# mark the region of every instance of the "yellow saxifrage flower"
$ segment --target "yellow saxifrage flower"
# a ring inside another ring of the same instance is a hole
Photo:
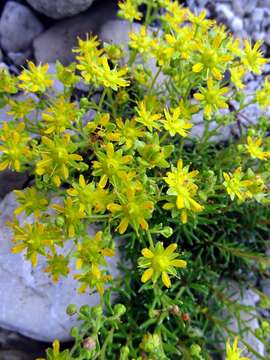
[[[120,149],[114,152],[114,147],[112,143],[108,143],[108,144],[104,146],[106,152],[105,153],[101,151],[97,152],[98,161],[93,161],[93,170],[94,168],[93,175],[96,176],[100,176],[99,187],[104,188],[110,178],[115,177],[121,178],[125,174],[128,169],[129,168],[125,165],[130,162],[134,158],[130,155],[122,155],[122,150]]]
[[[178,107],[170,111],[164,108],[165,120],[161,120],[165,129],[169,132],[171,136],[175,136],[176,132],[177,133],[185,138],[188,134],[188,130],[192,128],[192,124],[181,117],[181,111],[180,107]]]
[[[256,93],[256,100],[258,104],[259,104],[261,108],[266,109],[269,107],[270,107],[270,84],[269,77],[266,77],[262,89],[257,90]]]
[[[138,6],[142,1],[136,0],[138,1],[130,0],[126,0],[118,3],[118,6],[120,10],[118,11],[118,15],[122,18],[130,22],[132,22],[135,20],[141,20],[142,16],[142,13],[138,10]]]
[[[27,92],[45,92],[48,88],[52,86],[53,82],[52,78],[50,74],[48,74],[49,65],[47,64],[41,65],[36,66],[33,62],[29,61],[28,64],[29,69],[24,69],[20,76],[17,78],[20,80],[19,87]]]
[[[14,125],[11,121],[10,123],[3,123],[2,129],[0,129],[0,172],[8,168],[13,169],[18,172],[22,170],[23,163],[26,163],[30,156],[30,150],[28,144],[30,138],[28,134],[25,130],[25,126],[24,123],[19,123],[18,125]]]
[[[108,210],[112,212],[117,218],[120,218],[120,222],[117,228],[120,234],[124,234],[130,224],[135,230],[137,232],[140,226],[143,230],[147,230],[149,226],[146,220],[150,218],[154,208],[154,204],[149,199],[141,190],[138,191],[137,192],[133,183],[129,188],[128,186],[126,193],[121,196],[121,204],[112,203],[107,206]]]
[[[258,75],[261,74],[261,69],[263,65],[267,63],[267,59],[263,58],[262,53],[260,49],[262,42],[258,41],[254,44],[253,48],[250,42],[251,41],[245,40],[244,43],[244,49],[242,54],[240,57],[243,64],[247,69],[249,71],[253,72]]]
[[[159,129],[159,124],[157,123],[160,119],[161,118],[161,114],[153,114],[151,110],[147,109],[147,105],[146,105],[145,101],[141,101],[140,103],[139,101],[136,111],[138,115],[135,118],[136,121],[144,125],[150,131],[154,130],[152,129],[155,128]]]
[[[181,210],[181,221],[186,224],[187,220],[187,211],[198,212],[203,211],[203,206],[201,205],[193,198],[197,193],[198,188],[193,179],[198,173],[198,171],[193,171],[189,172],[189,166],[183,167],[183,163],[180,159],[177,164],[177,168],[173,168],[172,171],[167,173],[167,177],[164,178],[165,182],[169,185],[169,190],[168,188],[167,194],[176,197],[176,204],[171,202],[164,204],[163,208],[168,210],[176,207]]]
[[[245,146],[252,158],[254,158],[262,160],[267,160],[269,157],[270,159],[270,151],[264,151],[261,146],[262,144],[262,138],[253,139],[252,137],[248,136],[247,139],[247,145],[245,145]]]
[[[246,357],[242,357],[241,354],[243,350],[239,350],[238,347],[238,337],[236,337],[234,341],[233,346],[231,346],[229,338],[226,343],[226,360],[248,360],[250,359]]]
[[[253,182],[250,180],[242,180],[245,175],[242,171],[240,166],[231,174],[226,174],[228,173],[223,172],[223,176],[225,180],[223,184],[226,188],[227,192],[232,200],[234,200],[236,195],[236,197],[241,201],[245,201],[247,199],[252,198],[252,194],[249,189],[249,186],[251,186]]]
[[[210,76],[207,81],[207,88],[202,88],[200,89],[201,93],[196,93],[194,94],[194,98],[199,101],[204,109],[204,113],[207,118],[211,118],[212,114],[220,109],[228,108],[228,104],[226,102],[226,97],[223,95],[225,94],[229,91],[228,87],[221,88],[220,89],[219,84],[214,84],[213,80]]]
[[[187,262],[178,258],[179,254],[175,252],[177,245],[176,243],[169,245],[165,250],[162,242],[158,242],[155,246],[149,249],[145,247],[142,251],[143,257],[139,258],[138,263],[140,268],[146,268],[142,276],[141,281],[144,283],[151,279],[155,283],[161,275],[163,284],[168,288],[171,287],[171,283],[169,275],[176,276],[177,274],[176,267],[181,268],[186,268]]]

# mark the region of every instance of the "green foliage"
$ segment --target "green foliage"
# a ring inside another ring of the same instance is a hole
[[[247,41],[242,45],[223,28],[206,19],[205,11],[197,16],[170,0],[128,0],[120,4],[120,15],[131,23],[144,17],[139,6],[147,5],[146,15],[139,32],[131,32],[128,51],[113,44],[102,46],[96,37],[80,40],[75,52],[77,61],[66,68],[58,62],[56,76],[48,75],[48,65],[35,66],[32,62],[17,79],[2,69],[0,84],[1,105],[8,105],[14,120],[4,124],[0,130],[0,169],[28,170],[36,181],[31,188],[16,192],[19,205],[11,226],[14,232],[14,252],[23,251],[34,267],[42,255],[47,259],[46,273],[55,281],[71,272],[71,262],[76,261],[75,277],[78,281],[78,291],[99,292],[102,304],[94,308],[69,306],[67,313],[81,320],[81,327],[72,329],[74,348],[61,351],[57,339],[47,353],[48,360],[73,359],[148,359],[153,360],[176,359],[209,359],[223,347],[227,336],[240,336],[248,350],[260,359],[265,358],[243,340],[249,324],[242,324],[240,334],[234,333],[228,325],[231,316],[241,321],[240,312],[244,310],[257,315],[261,325],[255,335],[267,346],[269,323],[251,309],[232,301],[227,286],[227,278],[237,281],[240,289],[249,286],[261,296],[261,307],[266,307],[270,300],[257,286],[258,279],[269,278],[269,260],[265,254],[269,246],[269,160],[270,155],[269,126],[263,115],[257,125],[244,129],[241,120],[242,111],[250,104],[257,103],[264,109],[269,105],[269,81],[253,94],[244,95],[244,78],[250,71],[259,74],[265,61],[258,42],[253,46]],[[107,267],[107,259],[115,254],[118,248],[121,254],[119,278],[112,278]],[[214,142],[215,137],[228,125],[237,127],[239,134],[225,142]],[[203,134],[200,139],[192,136],[192,115],[202,113]],[[233,345],[227,340],[227,358],[237,360],[243,359],[235,338]],[[79,97],[74,85],[81,80],[90,88],[87,95]],[[33,223],[20,224],[16,218],[21,211],[34,217]],[[54,93],[52,85],[56,79],[64,85],[63,93]],[[19,102],[14,95],[22,89],[30,95]],[[100,229],[90,237],[89,227],[92,223]],[[158,21],[161,29],[151,26]],[[217,126],[212,129],[212,120]]]

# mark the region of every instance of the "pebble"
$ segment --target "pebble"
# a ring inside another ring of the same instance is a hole
[[[35,14],[27,7],[14,1],[10,1],[6,3],[0,19],[0,39],[1,47],[7,52],[21,52],[30,48],[34,39],[37,36],[43,31],[43,26],[40,21],[36,18]]]

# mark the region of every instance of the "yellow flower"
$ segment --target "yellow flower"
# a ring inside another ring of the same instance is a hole
[[[122,156],[122,150],[120,149],[114,152],[114,147],[112,143],[108,143],[108,144],[104,146],[106,152],[98,151],[97,153],[98,161],[93,161],[93,170],[94,168],[93,175],[96,176],[100,176],[99,187],[104,188],[110,178],[110,180],[114,177],[122,178],[126,172],[128,168],[126,164],[130,162],[133,158],[131,155]]]
[[[28,98],[23,101],[21,100],[17,100],[9,99],[8,104],[10,106],[10,110],[6,113],[10,115],[15,119],[17,120],[21,119],[24,119],[30,112],[34,110],[37,105],[32,98]]]
[[[235,196],[241,201],[243,201],[249,198],[252,198],[252,194],[249,190],[249,186],[253,184],[251,180],[242,180],[245,175],[242,171],[240,166],[231,174],[226,174],[228,173],[223,172],[223,176],[225,180],[223,184],[226,188],[227,192],[232,200],[234,200]]]
[[[198,171],[193,171],[189,172],[189,166],[183,167],[183,163],[180,159],[177,164],[177,168],[173,168],[172,171],[167,173],[167,177],[164,178],[165,182],[170,186],[166,194],[176,197],[176,207],[181,210],[181,221],[185,223],[187,220],[187,210],[195,212],[199,212],[203,210],[203,206],[201,205],[195,200],[193,198],[197,193],[198,188],[193,179],[198,173]],[[169,202],[162,207],[168,210],[174,208],[174,203]]]
[[[148,109],[146,104],[145,101],[141,101],[140,103],[139,101],[136,111],[138,115],[135,118],[136,121],[142,124],[148,128],[148,130],[152,131],[153,128],[159,128],[159,124],[156,123],[161,119],[161,114],[152,114],[152,111]]]
[[[233,346],[231,346],[229,338],[226,343],[226,360],[250,360],[246,357],[242,357],[241,354],[241,352],[244,350],[239,350],[238,347],[238,337],[236,337],[234,341]]]
[[[108,210],[112,212],[117,218],[120,218],[120,222],[117,228],[120,234],[124,234],[130,224],[135,229],[136,233],[140,227],[145,230],[147,230],[149,226],[146,220],[150,218],[154,208],[153,202],[149,200],[147,196],[142,192],[135,189],[134,184],[130,184],[132,185],[127,189],[126,194],[123,194],[119,199],[121,203],[120,204],[112,203],[107,206]]]
[[[267,160],[269,157],[270,159],[270,151],[265,151],[261,148],[262,142],[262,138],[253,139],[252,137],[248,136],[247,139],[247,145],[245,145],[252,158],[256,158],[262,160]]]
[[[231,77],[231,81],[233,82],[237,89],[243,89],[244,87],[243,79],[246,73],[244,66],[240,65],[239,65],[235,67],[234,66],[231,70],[230,68]]]
[[[176,132],[177,133],[185,138],[188,134],[188,130],[192,127],[192,124],[186,121],[185,119],[181,118],[181,111],[180,107],[176,107],[178,108],[173,109],[170,111],[166,109],[164,109],[165,116],[166,120],[162,120],[160,121],[164,124],[164,128],[169,132],[171,136],[175,136]]]
[[[29,69],[24,69],[22,73],[20,74],[18,78],[20,80],[19,87],[27,92],[45,92],[47,88],[51,87],[53,83],[53,82],[52,78],[50,74],[48,74],[49,65],[47,64],[41,65],[36,66],[33,62],[29,61],[28,64]]]
[[[256,93],[256,100],[262,109],[270,107],[270,84],[269,77],[266,77],[262,89],[257,90]]]
[[[51,177],[54,184],[59,187],[62,180],[67,180],[69,176],[69,169],[72,168],[79,169],[81,164],[77,163],[83,160],[82,156],[78,154],[74,154],[75,150],[77,146],[71,142],[70,135],[66,134],[62,137],[54,137],[53,140],[47,137],[43,136],[42,141],[40,146],[37,150],[43,158],[36,163],[36,174],[41,176],[43,175]]]
[[[42,113],[42,118],[45,122],[46,126],[45,134],[50,134],[54,132],[60,133],[65,131],[66,129],[71,127],[72,123],[76,121],[78,112],[75,103],[71,103],[64,98],[64,96],[61,96],[55,100],[53,104]]]
[[[118,7],[121,9],[118,11],[118,15],[124,19],[128,21],[132,22],[135,20],[141,20],[142,16],[142,14],[138,9],[138,4],[139,6],[142,2],[143,1],[126,0],[118,3]]]
[[[67,231],[67,236],[71,238],[73,238],[76,234],[76,230],[78,233],[81,228],[82,224],[81,220],[85,218],[86,216],[85,212],[83,207],[73,201],[72,198],[68,197],[64,199],[64,206],[61,206],[57,204],[52,205],[52,207],[56,212],[60,214],[60,218],[63,223],[65,224]]]
[[[204,112],[205,116],[209,119],[213,113],[217,111],[221,108],[228,108],[228,104],[226,102],[226,97],[223,95],[226,94],[229,90],[230,89],[226,87],[222,88],[219,87],[219,84],[214,84],[213,80],[210,76],[207,80],[207,88],[201,88],[200,93],[195,93],[194,96],[195,99],[201,102],[202,107],[204,108]]]
[[[261,74],[261,69],[263,64],[267,63],[267,59],[263,58],[262,53],[260,49],[261,45],[261,41],[257,41],[254,45],[253,49],[250,41],[246,40],[244,42],[244,50],[242,53],[241,57],[241,61],[248,71],[251,71],[258,75]]]
[[[24,131],[25,127],[24,123],[18,123],[18,125],[15,125],[11,122],[3,124],[2,129],[0,129],[0,152],[3,152],[0,156],[0,172],[8,168],[14,169],[18,172],[22,170],[23,163],[26,163],[30,155],[30,151],[28,145],[30,138],[28,134],[25,130]]]
[[[216,80],[221,80],[224,73],[228,64],[232,60],[232,56],[224,52],[223,48],[220,48],[222,38],[216,35],[211,42],[204,44],[198,43],[197,48],[198,54],[194,56],[197,62],[193,65],[192,70],[193,72],[198,73],[202,72],[208,76],[213,76]]]
[[[165,250],[162,242],[158,242],[155,247],[145,248],[142,251],[143,257],[139,258],[138,265],[139,263],[139,268],[146,268],[142,276],[141,281],[144,283],[151,279],[155,283],[161,275],[163,284],[168,288],[171,287],[171,283],[169,275],[176,276],[177,274],[175,267],[182,268],[186,268],[187,263],[183,260],[177,259],[179,255],[178,253],[174,253],[177,247],[176,243],[169,245]]]
[[[129,45],[131,48],[135,49],[141,54],[145,57],[149,57],[151,53],[151,49],[156,45],[156,40],[152,37],[150,32],[148,31],[147,30],[145,26],[141,26],[140,32],[131,32],[129,35],[130,38]]]

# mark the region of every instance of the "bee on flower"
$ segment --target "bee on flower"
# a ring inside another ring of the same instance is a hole
[[[141,281],[144,283],[151,279],[155,284],[161,275],[163,284],[168,288],[172,287],[171,286],[171,281],[169,275],[177,276],[177,272],[175,268],[186,268],[187,264],[184,260],[178,258],[179,254],[174,252],[177,248],[177,244],[170,244],[165,250],[162,242],[158,242],[154,247],[146,248],[143,249],[142,252],[143,257],[140,257],[138,261],[139,268],[146,269],[141,277]]]

